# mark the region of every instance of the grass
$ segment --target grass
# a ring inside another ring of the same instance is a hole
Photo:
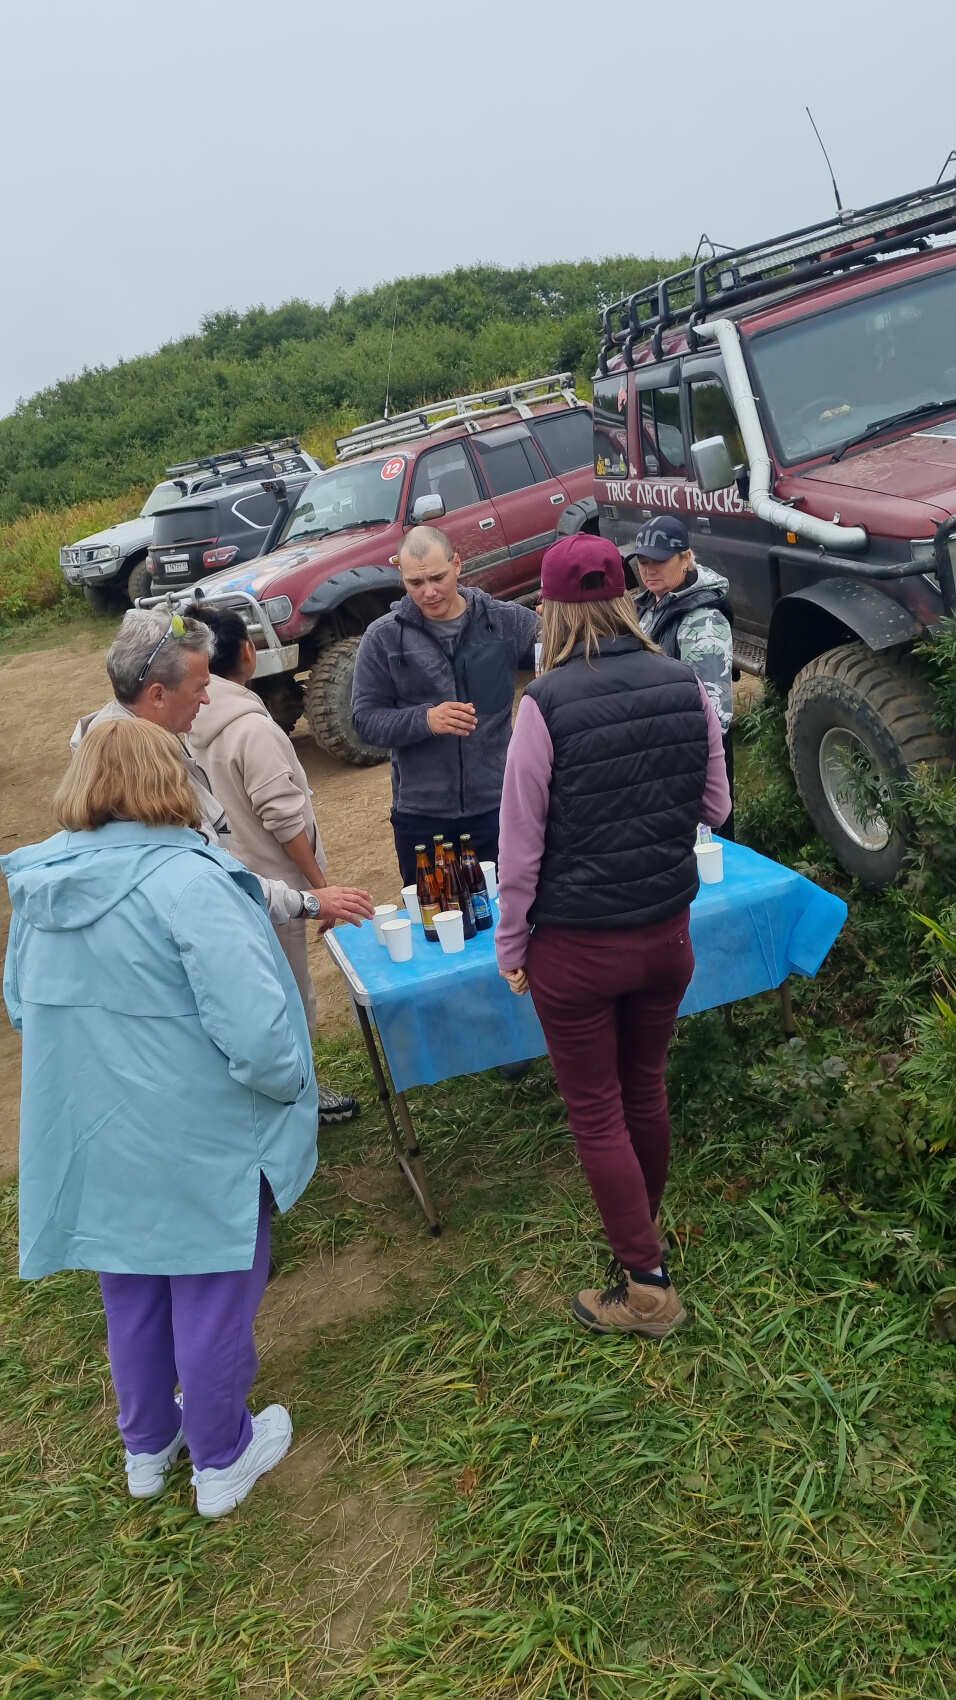
[[[0,1460],[0,1694],[33,1700],[119,1696],[241,1700],[254,1697],[593,1697],[762,1696],[777,1700],[843,1695],[861,1700],[944,1700],[956,1690],[952,1596],[956,1485],[952,1349],[927,1336],[927,1296],[871,1279],[858,1235],[807,1142],[779,1137],[749,1104],[738,1118],[723,1108],[722,1089],[745,1056],[774,1054],[778,1041],[772,1007],[747,1008],[735,1039],[711,1016],[684,1025],[675,1064],[677,1148],[670,1221],[677,1241],[675,1275],[693,1324],[662,1346],[588,1337],[568,1323],[565,1295],[602,1262],[599,1234],[544,1064],[516,1088],[490,1076],[415,1094],[422,1139],[450,1224],[441,1242],[427,1240],[384,1160],[385,1136],[374,1115],[326,1140],[326,1163],[303,1206],[278,1227],[279,1287],[358,1243],[394,1277],[385,1303],[267,1358],[258,1395],[290,1399],[303,1452],[288,1485],[280,1472],[233,1521],[207,1527],[191,1513],[185,1479],[159,1504],[133,1508],[123,1494],[96,1283],[78,1274],[21,1287],[10,1274],[1,1285],[3,1454]],[[425,1555],[376,1620],[375,1566],[383,1540],[402,1559],[395,1519],[425,1532]],[[353,1649],[336,1641],[337,1601],[352,1569],[370,1576],[372,1614]],[[325,1048],[325,1078],[371,1085],[352,1041]],[[378,1203],[357,1205],[352,1181],[370,1173],[382,1184]],[[14,1196],[6,1193],[2,1229],[8,1270],[13,1262]]]
[[[133,517],[138,511],[146,492],[134,488],[122,496],[80,503],[60,510],[38,509],[0,526],[0,639],[16,622],[27,621],[43,609],[68,610],[82,603],[82,594],[67,585],[59,568],[59,546],[95,533],[119,521]]]

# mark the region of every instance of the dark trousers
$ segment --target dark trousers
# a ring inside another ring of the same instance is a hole
[[[479,861],[490,861],[498,863],[499,810],[495,810],[464,817],[446,817],[438,815],[420,815],[392,812],[391,821],[403,886],[415,884],[416,869],[415,844],[424,843],[431,857],[434,837],[439,832],[456,843],[462,832],[471,833],[474,848]]]
[[[675,917],[644,928],[613,931],[539,927],[532,934],[526,964],[530,987],[583,1168],[600,1213],[613,1254],[627,1269],[647,1271],[660,1265],[660,1242],[652,1224],[661,1202],[669,1166],[670,1128],[665,1075],[667,1054],[678,1008],[695,966],[689,931],[689,910]]]
[[[118,1426],[126,1448],[133,1453],[154,1453],[165,1449],[182,1426],[194,1469],[228,1467],[244,1451],[253,1436],[247,1400],[259,1367],[252,1328],[265,1288],[269,1270],[272,1193],[263,1179],[254,1260],[251,1269],[196,1275],[100,1274],[100,1282],[106,1315],[111,1373],[119,1405]],[[182,1390],[182,1412],[174,1400],[177,1380]]]

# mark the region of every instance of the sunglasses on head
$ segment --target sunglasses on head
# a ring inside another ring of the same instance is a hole
[[[170,625],[150,653],[137,678],[137,684],[143,683],[158,654],[166,643],[172,638],[182,638],[186,632],[186,627],[182,616],[177,613],[172,613],[170,617]]]

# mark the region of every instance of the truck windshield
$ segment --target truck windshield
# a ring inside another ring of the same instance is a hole
[[[931,411],[956,397],[956,349],[951,332],[956,316],[956,267],[924,279],[902,284],[752,337],[748,345],[760,396],[785,463],[834,452],[881,422],[906,413],[918,422],[919,410]]]
[[[333,534],[355,526],[390,522],[395,519],[403,481],[404,463],[397,456],[387,460],[365,461],[329,470],[314,477],[305,487],[278,540],[279,545],[298,539]]]
[[[180,501],[184,495],[181,487],[170,481],[164,481],[157,485],[146,500],[141,511],[140,517],[150,517],[160,509],[170,506]]]

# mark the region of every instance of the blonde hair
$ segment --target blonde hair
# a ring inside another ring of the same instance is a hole
[[[632,597],[627,595],[610,600],[581,603],[570,603],[545,600],[542,605],[542,640],[541,669],[543,673],[568,661],[577,645],[583,644],[586,661],[599,649],[601,638],[612,638],[627,634],[637,637],[647,651],[659,653],[659,648],[642,630]]]
[[[200,816],[197,799],[184,764],[182,746],[173,735],[155,724],[132,717],[106,721],[92,728],[83,739],[52,800],[57,820],[68,831],[92,831],[111,821],[139,822],[147,825],[199,828]]]

